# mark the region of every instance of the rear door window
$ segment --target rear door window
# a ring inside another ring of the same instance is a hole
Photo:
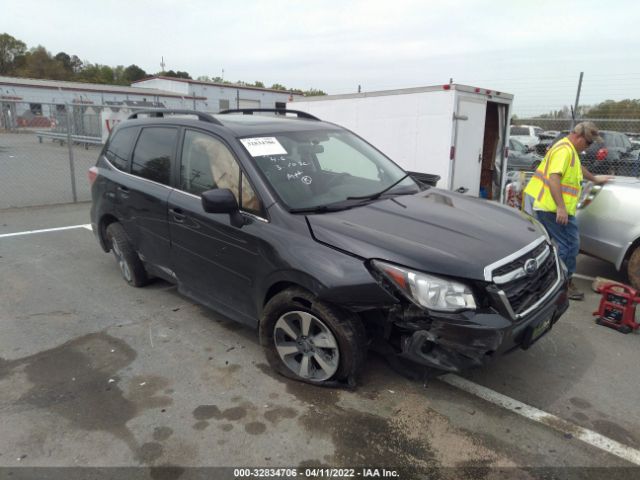
[[[128,173],[128,164],[132,147],[133,147],[138,130],[137,128],[124,128],[116,131],[113,136],[108,142],[105,151],[105,155],[110,162],[117,168]]]
[[[143,129],[136,145],[133,155],[131,169],[131,173],[144,178],[166,185],[170,185],[170,178],[171,164],[174,154],[177,142],[178,130],[174,128],[162,127],[149,127]]]

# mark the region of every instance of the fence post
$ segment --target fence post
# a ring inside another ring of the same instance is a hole
[[[581,89],[583,77],[583,72],[580,72],[579,80],[575,104],[573,111],[571,126],[570,130],[572,131],[574,128],[576,124],[576,118],[578,115],[579,98],[580,98]]]
[[[66,113],[67,135],[67,140],[69,155],[69,161],[71,184],[73,202],[77,204],[77,194],[76,187],[75,170],[73,150],[71,131],[72,125],[70,115],[71,117],[71,110],[69,104],[65,104]]]

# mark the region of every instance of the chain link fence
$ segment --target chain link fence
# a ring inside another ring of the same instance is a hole
[[[640,119],[622,118],[592,118],[585,116],[574,121],[570,118],[554,118],[540,117],[522,118],[512,121],[510,132],[510,155],[515,158],[528,153],[530,162],[518,161],[512,162],[510,170],[534,170],[538,163],[554,143],[568,134],[574,124],[583,121],[590,121],[595,123],[601,133],[604,143],[595,143],[581,153],[582,164],[595,174],[606,174],[636,177],[640,175]]]
[[[95,162],[111,128],[136,110],[154,108],[153,104],[133,105],[113,102],[105,105],[36,103],[0,99],[0,209],[90,201],[90,189],[86,172]],[[592,118],[585,115],[576,121],[591,120],[600,128],[605,144],[595,144],[581,155],[583,164],[595,174],[611,174],[629,176],[640,176],[640,118]],[[574,121],[566,115],[556,118],[551,115],[537,115],[515,117],[511,125],[507,181],[517,181],[519,172],[533,172],[552,144],[568,133]]]
[[[91,197],[87,174],[88,169],[96,163],[100,150],[112,127],[140,108],[149,109],[147,105],[136,107],[117,105],[50,104],[0,100],[0,209],[90,201]]]

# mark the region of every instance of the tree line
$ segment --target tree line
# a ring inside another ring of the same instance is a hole
[[[112,85],[129,85],[138,80],[154,75],[160,75],[168,77],[192,79],[188,72],[171,70],[148,73],[134,63],[126,67],[122,65],[114,67],[82,60],[76,55],[60,52],[54,55],[42,46],[28,48],[24,42],[6,33],[1,33],[0,38],[0,76],[23,77],[37,79],[59,80]],[[265,87],[263,82],[257,81],[250,83],[242,81],[231,82],[218,77],[200,76],[197,80],[237,86],[268,88],[301,94],[307,96],[327,95],[324,91],[312,88],[307,90],[288,88],[280,84],[274,84],[270,87]]]
[[[595,105],[579,105],[577,112],[576,118],[611,119],[640,119],[640,99],[625,99],[620,101],[606,100]],[[537,118],[555,120],[566,120],[572,118],[572,107],[564,106],[560,109],[551,111],[547,113],[534,116]],[[515,114],[512,118],[518,120]]]

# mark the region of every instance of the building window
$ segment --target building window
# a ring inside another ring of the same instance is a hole
[[[219,111],[221,111],[226,110],[230,108],[230,103],[228,99],[220,99],[219,102]]]
[[[30,103],[29,105],[31,113],[36,116],[42,116],[42,104],[36,103]]]

